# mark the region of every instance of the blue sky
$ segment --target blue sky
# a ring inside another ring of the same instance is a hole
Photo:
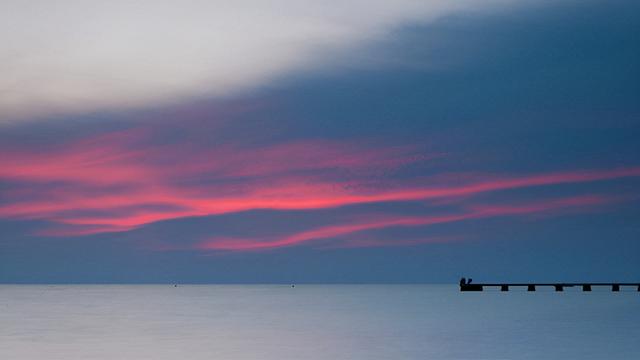
[[[488,280],[635,281],[640,261],[640,163],[639,6],[632,1],[492,2],[462,2],[454,6],[445,2],[345,3],[342,7],[244,3],[225,7],[197,2],[146,9],[123,4],[78,6],[70,1],[60,4],[95,21],[68,20],[65,11],[46,17],[47,4],[29,9],[13,2],[13,39],[0,53],[13,74],[0,76],[0,91],[8,96],[0,104],[0,282],[242,282],[453,282],[463,275]],[[63,23],[62,30],[37,33]]]

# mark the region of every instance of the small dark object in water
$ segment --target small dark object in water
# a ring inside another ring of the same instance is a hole
[[[292,284],[291,287],[294,288],[295,286],[296,285]]]
[[[174,287],[177,287],[177,284],[174,284]]]

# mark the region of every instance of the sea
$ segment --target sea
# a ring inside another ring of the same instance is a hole
[[[640,291],[624,288],[618,293],[596,288],[590,294],[574,288],[561,292],[541,288],[535,292],[513,289],[509,291],[460,292],[456,285],[198,285],[168,284],[164,285],[0,285],[0,359],[155,359],[258,359],[262,360],[301,359],[565,359],[640,359]]]

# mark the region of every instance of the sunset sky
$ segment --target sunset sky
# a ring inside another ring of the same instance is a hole
[[[640,269],[640,3],[636,1],[257,1],[24,1],[0,0],[0,282],[133,282],[205,283],[318,282],[456,282],[461,275],[479,280],[637,281]]]

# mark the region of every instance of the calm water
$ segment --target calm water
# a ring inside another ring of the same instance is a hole
[[[455,286],[425,285],[299,285],[294,288],[282,285],[211,285],[173,287],[166,285],[20,286],[0,285],[0,359],[365,359],[640,359],[640,293],[629,291],[617,293],[595,291],[591,293],[539,291],[535,293],[516,291],[508,292],[460,293]]]

